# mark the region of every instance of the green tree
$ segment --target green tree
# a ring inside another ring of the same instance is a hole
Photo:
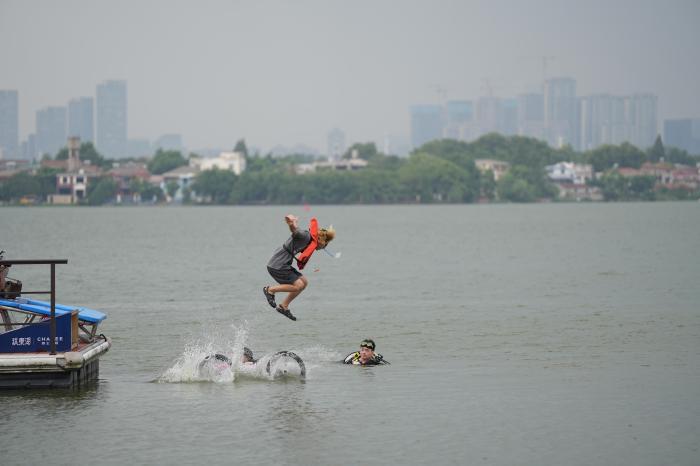
[[[89,142],[82,142],[80,146],[79,153],[80,160],[84,162],[89,161],[92,165],[101,166],[109,166],[110,164],[97,150],[93,144],[94,143],[87,141]],[[68,156],[68,147],[63,147],[56,155],[56,160],[67,160]]]
[[[198,196],[202,196],[210,202],[218,204],[224,204],[228,202],[237,177],[233,172],[226,170],[220,170],[216,168],[203,171],[197,174],[195,179],[191,186],[192,190],[196,192]]]
[[[87,197],[87,203],[92,206],[102,205],[111,200],[117,195],[117,184],[111,177],[103,177],[98,180],[89,191]]]
[[[667,157],[667,161],[671,163],[678,164],[693,166],[696,166],[696,164],[700,163],[700,157],[695,157],[691,155],[686,151],[675,147],[670,147],[665,150]]]
[[[17,200],[24,196],[41,196],[42,192],[42,188],[40,180],[26,172],[21,172],[15,174],[6,180],[0,187],[0,199],[7,201]]]
[[[640,176],[624,177],[616,171],[609,171],[602,176],[596,183],[601,189],[603,196],[606,201],[654,200],[656,196],[654,191],[655,187],[655,178],[652,176]]]
[[[376,144],[372,142],[366,143],[356,143],[349,147],[344,154],[342,158],[347,159],[351,159],[353,152],[357,151],[357,157],[369,161],[375,158],[379,153],[376,147]]]
[[[235,152],[236,152],[240,153],[244,155],[244,157],[248,158],[248,150],[244,139],[239,139],[241,140],[238,140],[233,150]]]
[[[181,166],[187,165],[187,160],[182,156],[181,152],[171,150],[165,151],[161,149],[158,149],[155,155],[148,163],[148,169],[153,174],[162,174]]]
[[[666,152],[660,135],[657,136],[653,145],[648,152],[648,160],[655,163],[665,159],[666,155]]]
[[[179,184],[175,181],[171,180],[166,183],[166,184],[165,188],[168,195],[171,199],[174,198],[174,197],[177,192],[179,188]]]
[[[57,183],[56,176],[61,171],[58,169],[49,168],[45,167],[40,167],[37,171],[34,176],[39,181],[40,185],[40,195],[42,199],[46,199],[48,195],[56,192]]]
[[[603,145],[585,154],[585,158],[593,167],[596,172],[603,172],[615,166],[624,167],[639,168],[646,159],[646,154],[636,147],[628,143],[624,143],[618,146],[610,145]]]
[[[517,176],[517,174],[512,172],[508,172],[500,179],[497,185],[497,191],[500,199],[513,202],[531,202],[537,199],[537,189],[525,179]]]
[[[371,160],[368,164],[368,169],[373,170],[383,170],[392,172],[396,172],[406,161],[405,158],[394,155],[389,155],[379,154]]]
[[[413,153],[408,162],[399,169],[399,180],[409,196],[420,202],[426,203],[437,202],[470,202],[475,199],[479,191],[478,177],[453,163],[430,154],[422,153]]]
[[[471,145],[465,142],[448,139],[441,139],[430,141],[414,151],[414,153],[427,153],[450,161],[458,165],[462,165],[465,159],[474,159],[473,153]]]
[[[287,175],[281,172],[274,170],[261,170],[253,171],[245,170],[234,185],[229,198],[230,202],[236,204],[264,204],[280,202],[280,199],[284,197],[290,198],[293,196],[285,188]],[[288,192],[281,196],[280,192]]]
[[[192,190],[188,187],[184,187],[183,190],[183,195],[182,202],[185,204],[190,204],[192,199]]]
[[[654,200],[655,196],[654,188],[656,183],[656,180],[654,176],[636,176],[628,178],[628,188],[631,199]]]
[[[137,193],[140,195],[142,202],[158,202],[163,200],[164,196],[163,192],[159,187],[147,182],[137,178],[134,178],[130,183],[130,191],[133,193]]]
[[[483,173],[480,179],[481,193],[483,196],[490,200],[494,200],[496,193],[496,184],[494,174],[492,170],[488,170],[484,173]]]
[[[405,193],[395,173],[384,170],[374,170],[366,169],[351,175],[356,178],[356,193],[354,202],[365,204],[378,203],[396,203],[405,200]]]

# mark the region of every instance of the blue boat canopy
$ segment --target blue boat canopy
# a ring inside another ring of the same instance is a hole
[[[10,308],[31,312],[42,315],[51,316],[51,302],[21,298],[17,298],[12,300],[0,299],[0,305]],[[57,316],[67,314],[74,310],[79,310],[78,318],[83,321],[95,324],[102,322],[107,316],[102,312],[84,307],[64,305],[55,303],[55,312]]]

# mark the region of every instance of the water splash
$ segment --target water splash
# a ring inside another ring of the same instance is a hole
[[[232,324],[230,327],[233,332],[233,339],[230,338],[230,332],[227,333],[218,328],[203,328],[200,336],[194,337],[186,343],[183,352],[170,368],[166,369],[156,381],[165,383],[204,382],[230,383],[235,380],[237,369],[242,365],[240,362],[248,335],[247,321],[242,326],[238,327]],[[209,356],[217,353],[226,355],[233,363],[232,365],[224,364],[217,364],[214,371],[202,366],[202,362]]]
[[[256,364],[248,364],[241,361],[249,334],[249,326],[247,320],[240,327],[233,324],[228,328],[214,327],[203,327],[199,336],[193,336],[186,343],[182,353],[155,381],[162,383],[184,383],[201,382],[230,383],[242,378],[248,379],[271,380],[278,378],[300,377],[300,366],[291,359],[275,357],[278,351],[272,351],[259,356]],[[300,349],[288,349],[303,359],[306,374],[326,363],[339,361],[343,357],[338,352],[316,345]],[[215,355],[220,355],[218,359]]]

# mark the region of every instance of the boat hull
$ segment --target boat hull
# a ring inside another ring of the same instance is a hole
[[[54,355],[46,353],[22,353],[0,354],[0,389],[55,388],[72,388],[86,384],[97,379],[99,375],[99,357],[107,352],[111,346],[111,339],[104,337],[86,345],[82,345],[74,351],[60,352]]]

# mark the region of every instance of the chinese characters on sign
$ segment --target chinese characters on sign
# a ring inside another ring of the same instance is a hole
[[[32,346],[32,337],[20,337],[18,338],[11,338],[11,346]],[[40,336],[41,337],[36,337],[36,341],[39,345],[44,346],[50,346],[50,337]],[[58,336],[55,338],[56,344],[63,342],[64,338],[63,336]]]

